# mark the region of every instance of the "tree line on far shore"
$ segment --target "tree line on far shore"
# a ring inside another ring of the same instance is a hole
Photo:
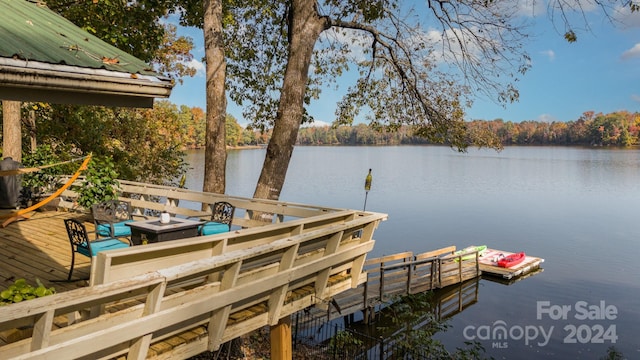
[[[640,112],[619,111],[606,114],[589,111],[584,113],[576,120],[566,122],[560,121],[549,122],[539,121],[530,121],[514,122],[501,119],[489,120],[475,120],[466,122],[468,136],[482,137],[474,134],[487,133],[499,142],[502,146],[517,145],[564,145],[587,146],[632,146],[640,144]],[[409,125],[404,125],[392,130],[386,129],[376,129],[365,124],[349,126],[307,126],[300,129],[296,144],[316,146],[329,145],[415,145],[432,144],[429,140],[416,133],[416,128]],[[189,148],[202,148],[204,144],[204,112],[199,108],[177,107],[164,102],[163,107],[178,112],[177,118],[182,119],[182,126],[185,131],[185,146]],[[242,127],[233,115],[228,115],[226,123],[226,142],[228,147],[237,147],[261,145],[268,143],[271,133],[270,128],[264,131]]]
[[[532,121],[513,122],[500,119],[490,120],[475,120],[466,122],[467,131],[470,135],[484,132],[496,137],[502,146],[515,145],[570,145],[593,146],[631,146],[639,144],[640,128],[640,112],[621,111],[605,114],[590,111],[582,114],[579,119],[566,122],[556,121],[552,122]],[[393,131],[379,131],[363,124],[349,127],[307,127],[300,130],[298,137],[298,145],[393,145],[416,144],[430,144],[429,140],[415,134],[414,128],[410,126],[402,126]]]
[[[517,145],[564,145],[587,146],[632,146],[640,144],[640,112],[619,111],[607,114],[590,111],[584,113],[576,120],[566,122],[560,121],[549,122],[539,121],[530,121],[514,122],[501,119],[489,120],[475,120],[466,122],[467,130],[471,137],[475,134],[486,133],[495,138],[502,146]],[[429,140],[416,134],[416,128],[409,125],[400,126],[396,129],[376,129],[364,123],[352,126],[308,126],[300,129],[296,144],[316,146],[329,145],[415,145],[432,144]],[[262,131],[242,127],[233,116],[227,115],[226,135],[227,147],[237,147],[267,144],[271,134],[270,130]],[[198,108],[189,109],[183,106],[179,111],[182,113],[189,112],[188,120],[184,123],[189,139],[186,143],[191,148],[200,148],[204,146],[204,116],[202,110]]]

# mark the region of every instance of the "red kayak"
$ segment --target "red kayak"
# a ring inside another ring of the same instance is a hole
[[[507,268],[520,264],[526,257],[525,253],[524,252],[521,252],[513,254],[498,259],[497,264],[500,267]]]

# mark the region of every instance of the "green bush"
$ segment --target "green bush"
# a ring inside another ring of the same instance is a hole
[[[114,165],[110,158],[95,158],[89,163],[88,168],[85,172],[85,180],[82,186],[77,189],[79,195],[77,201],[78,204],[86,209],[90,209],[92,205],[98,203],[113,199],[117,199],[119,188],[119,184],[117,180],[118,174],[115,170]]]
[[[11,285],[0,293],[0,306],[2,306],[44,296],[50,295],[55,293],[55,289],[52,287],[47,289],[38,278],[36,281],[38,286],[35,287],[27,283],[26,279],[18,279]]]
[[[44,198],[47,194],[55,191],[61,184],[59,176],[73,170],[72,164],[61,164],[56,166],[44,167],[37,171],[24,174],[22,181],[22,205],[28,207]],[[22,160],[22,164],[25,168],[46,166],[70,160],[68,153],[60,153],[55,150],[49,145],[41,145],[33,152],[25,153]],[[61,152],[62,145],[56,148]]]

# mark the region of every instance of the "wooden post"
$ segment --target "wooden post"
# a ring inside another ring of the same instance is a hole
[[[35,112],[33,109],[29,111],[29,115],[27,119],[27,125],[29,133],[30,145],[30,151],[31,153],[35,153],[37,149],[36,126],[36,117]]]
[[[291,317],[289,314],[288,316],[281,318],[278,323],[270,328],[271,354],[271,360],[292,360],[292,348],[291,325]]]
[[[21,120],[20,111],[21,103],[18,101],[12,101],[2,100],[3,110],[3,151],[2,156],[3,158],[10,157],[19,162],[22,161]]]

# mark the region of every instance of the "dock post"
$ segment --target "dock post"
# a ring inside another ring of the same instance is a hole
[[[291,325],[291,317],[289,314],[288,316],[281,318],[276,325],[272,326],[270,330],[271,352],[271,360],[292,360],[292,348]]]

